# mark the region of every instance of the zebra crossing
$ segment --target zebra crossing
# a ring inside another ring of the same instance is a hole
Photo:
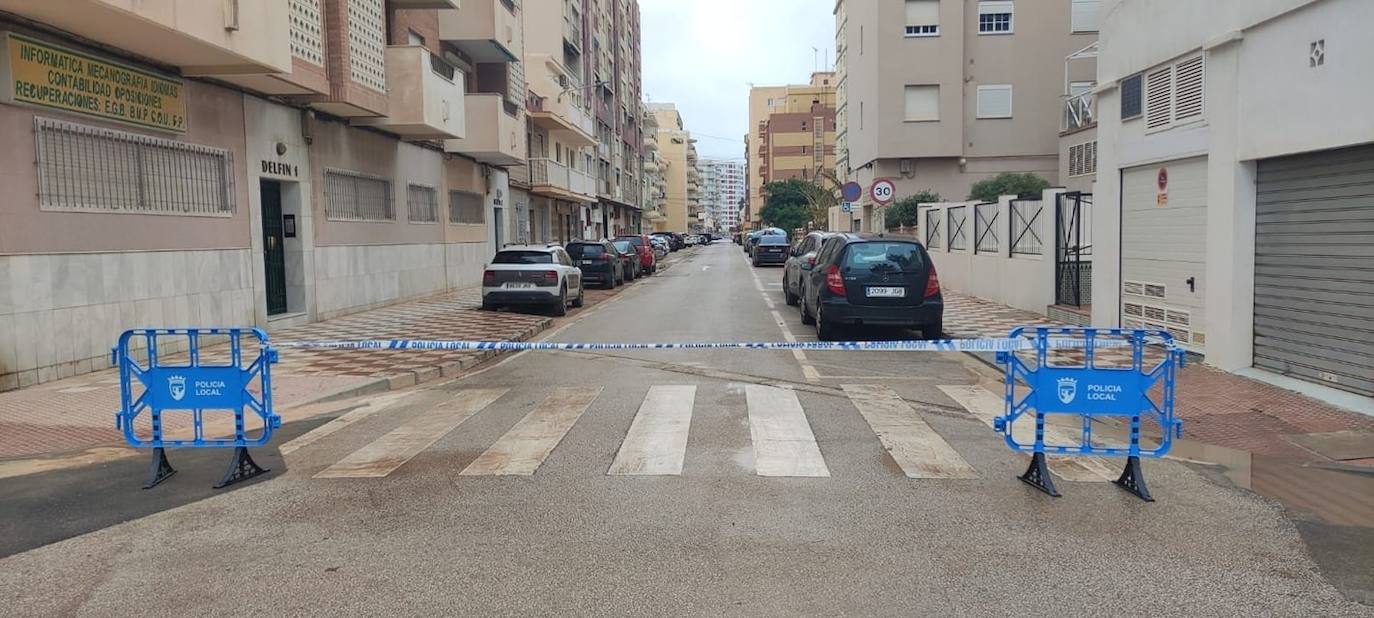
[[[868,383],[841,386],[844,398],[866,423],[878,445],[907,479],[978,479],[982,475],[912,405],[888,385]],[[459,391],[314,473],[314,479],[385,478],[478,415],[501,408],[496,403],[512,391],[508,388],[475,388]],[[754,475],[762,477],[831,477],[831,471],[797,391],[783,387],[749,384],[742,386]],[[609,465],[596,471],[611,476],[683,476],[700,387],[693,385],[649,385]],[[464,477],[533,476],[603,393],[603,387],[551,387],[544,397],[457,474]],[[307,451],[349,435],[347,430],[377,414],[385,405],[362,405],[280,446],[284,455]],[[1001,408],[1001,398],[980,386],[940,386],[941,391],[989,426]],[[1055,476],[1071,481],[1104,482],[1115,478],[1111,463],[1093,458],[1063,458],[1053,464]]]

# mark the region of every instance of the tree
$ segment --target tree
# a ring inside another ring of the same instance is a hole
[[[923,190],[899,200],[887,208],[884,216],[886,225],[889,229],[903,226],[908,227],[915,227],[919,225],[918,218],[918,205],[927,203],[940,202],[944,201],[940,195],[930,190]]]
[[[767,183],[764,187],[767,199],[759,214],[762,221],[767,225],[780,228],[790,233],[795,229],[805,227],[812,219],[811,200],[807,197],[813,185],[800,179],[789,179]]]
[[[977,182],[972,186],[969,199],[984,202],[996,202],[1001,195],[1018,195],[1024,193],[1039,193],[1049,187],[1049,182],[1031,173],[1019,173],[1005,172],[993,178]]]

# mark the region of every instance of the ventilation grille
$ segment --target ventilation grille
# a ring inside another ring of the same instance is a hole
[[[290,0],[290,47],[292,55],[318,66],[324,67],[322,37],[322,24],[320,8],[320,0]]]
[[[1137,317],[1141,317],[1144,315],[1143,310],[1143,305],[1136,303],[1123,303],[1123,313],[1128,316]]]
[[[1130,281],[1124,281],[1122,285],[1122,294],[1129,295],[1144,296],[1144,284],[1140,282]]]
[[[1170,324],[1181,326],[1190,326],[1190,315],[1187,311],[1171,310],[1167,310],[1166,321]]]
[[[350,76],[353,81],[384,93],[386,89],[385,74],[385,41],[383,7],[383,0],[348,0],[347,20],[348,24],[350,71]]]
[[[1095,174],[1097,158],[1097,141],[1091,141],[1069,147],[1069,160],[1068,173],[1070,177]]]
[[[1162,299],[1166,298],[1166,286],[1159,284],[1145,283],[1143,294],[1145,297]]]
[[[1156,129],[1168,126],[1172,120],[1172,66],[1165,66],[1148,74],[1146,78],[1146,108],[1145,112],[1147,129]]]
[[[1199,117],[1203,115],[1204,87],[1204,68],[1202,55],[1178,63],[1175,67],[1175,85],[1174,122],[1179,122]]]

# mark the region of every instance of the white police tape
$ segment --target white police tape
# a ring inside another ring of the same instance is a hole
[[[507,351],[542,350],[702,350],[735,349],[834,351],[974,352],[993,352],[1031,350],[1036,349],[1036,340],[1021,338],[988,338],[980,339],[818,342],[697,342],[671,343],[578,343],[503,341],[419,340],[403,339],[377,340],[285,341],[272,342],[275,347],[304,349],[423,350],[484,350]],[[1054,349],[1085,348],[1085,339],[1047,339],[1048,347]],[[1096,340],[1094,347],[1129,347],[1131,341],[1114,339]]]

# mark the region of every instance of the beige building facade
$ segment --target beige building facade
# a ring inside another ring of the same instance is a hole
[[[910,0],[880,3],[839,0],[835,10],[836,23],[839,161],[845,176],[867,188],[879,177],[894,180],[899,197],[931,189],[947,200],[964,199],[973,183],[1006,172],[1031,172],[1053,183],[1059,182],[1059,132],[1067,82],[1093,82],[1096,68],[1090,63],[1075,63],[1065,76],[1065,58],[1096,41],[1096,0],[1054,0],[1030,6],[1005,0]],[[881,225],[881,215],[867,191],[848,222],[853,229],[869,230]]]
[[[696,154],[690,133],[684,129],[682,117],[673,103],[647,103],[646,110],[654,117],[653,122],[656,127],[656,142],[663,187],[661,200],[663,217],[660,227],[656,222],[655,231],[687,232],[696,220],[699,206],[696,200],[700,197],[699,173],[696,169]]]
[[[746,138],[746,169],[748,186],[746,226],[759,226],[759,213],[766,201],[762,188],[768,182],[793,178],[814,179],[833,174],[835,169],[837,128],[836,121],[836,72],[815,72],[807,84],[751,87],[749,98],[749,122],[750,132]]]

